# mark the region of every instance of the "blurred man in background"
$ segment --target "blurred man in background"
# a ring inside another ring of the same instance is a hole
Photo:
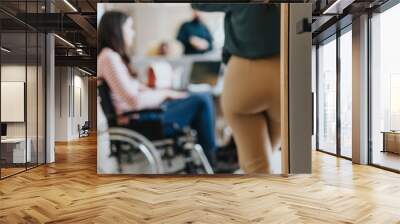
[[[209,51],[213,49],[212,43],[213,39],[207,27],[203,22],[200,17],[198,12],[194,10],[193,13],[193,20],[189,21],[182,24],[178,32],[177,39],[183,44],[184,48],[184,54],[199,54],[204,53]]]

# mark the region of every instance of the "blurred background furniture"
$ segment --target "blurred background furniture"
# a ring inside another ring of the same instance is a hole
[[[89,121],[85,121],[85,122],[81,127],[79,123],[78,125],[78,128],[79,138],[84,137],[90,136],[89,135],[90,125]]]
[[[1,155],[2,165],[5,167],[11,167],[18,166],[18,164],[22,164],[24,167],[26,162],[31,162],[32,160],[32,155],[31,151],[32,141],[30,138],[24,139],[26,138],[2,138],[1,141]]]
[[[383,148],[382,152],[389,152],[393,153],[400,154],[400,131],[384,131],[383,133],[382,131],[383,137]]]

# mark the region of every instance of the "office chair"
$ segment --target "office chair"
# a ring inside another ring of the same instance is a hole
[[[119,172],[123,171],[122,165],[124,157],[128,157],[128,162],[132,162],[136,156],[136,158],[140,157],[146,160],[150,167],[148,172],[153,174],[172,173],[180,173],[184,172],[189,174],[200,173],[212,174],[213,170],[201,146],[197,143],[196,136],[196,132],[188,127],[180,127],[175,124],[167,124],[173,128],[174,132],[173,136],[165,136],[164,133],[165,124],[162,123],[164,108],[149,109],[127,112],[117,116],[114,107],[109,86],[104,80],[99,80],[102,82],[98,86],[98,92],[100,99],[100,104],[108,123],[111,149],[110,156],[117,159]],[[181,169],[171,170],[173,159],[179,156],[183,158],[184,164]],[[125,125],[118,124],[118,118],[128,118],[129,122]]]
[[[89,121],[85,121],[85,122],[81,127],[78,123],[78,126],[79,138],[82,137],[87,137],[89,134],[90,126]]]

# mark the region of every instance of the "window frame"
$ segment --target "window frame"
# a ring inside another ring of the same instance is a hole
[[[372,83],[372,53],[373,55],[372,48],[372,20],[376,14],[380,14],[400,4],[400,0],[388,0],[383,4],[379,6],[368,11],[368,30],[367,34],[368,42],[368,67],[367,71],[368,83],[368,112],[367,110],[368,122],[367,126],[368,128],[368,150],[367,155],[368,155],[367,159],[368,165],[379,168],[385,170],[397,173],[400,173],[400,170],[392,168],[379,164],[373,162],[373,155],[374,151],[373,146],[373,138],[372,121],[373,117],[372,110],[373,105],[372,102],[372,96],[373,92]]]
[[[350,23],[339,29],[334,33],[324,39],[320,40],[316,43],[316,69],[315,67],[316,75],[315,79],[316,81],[316,105],[315,103],[316,111],[316,133],[315,131],[316,137],[316,151],[322,152],[331,155],[348,160],[352,160],[353,158],[342,155],[341,150],[341,120],[340,115],[341,109],[340,111],[341,96],[340,92],[341,76],[341,71],[340,62],[341,58],[340,51],[340,42],[341,36],[347,33],[352,31],[352,23]],[[325,44],[331,41],[336,41],[336,102],[336,153],[329,152],[319,147],[319,132],[319,105],[320,101],[318,92],[320,85],[319,62],[319,49],[320,45]]]

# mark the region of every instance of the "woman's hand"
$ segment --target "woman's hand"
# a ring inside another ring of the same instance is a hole
[[[173,100],[176,99],[182,99],[187,97],[188,95],[188,93],[187,92],[179,91],[172,90],[168,90],[167,95],[167,99]]]

